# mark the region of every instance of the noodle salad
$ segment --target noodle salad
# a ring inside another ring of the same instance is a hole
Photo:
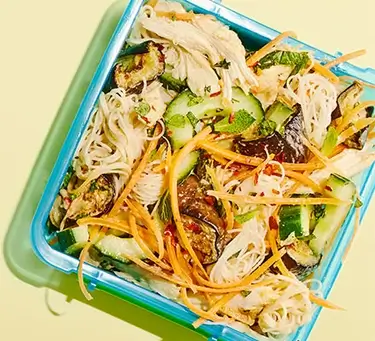
[[[116,61],[49,215],[49,222],[53,230],[51,239],[61,251],[79,259],[78,273],[81,290],[87,299],[92,299],[83,282],[83,263],[87,262],[184,305],[199,316],[193,327],[206,323],[226,324],[256,337],[270,339],[286,337],[308,322],[317,306],[333,309],[342,309],[322,298],[321,285],[313,276],[352,206],[357,209],[357,224],[361,202],[353,177],[369,167],[375,159],[372,149],[375,101],[361,101],[366,84],[360,81],[337,77],[329,68],[364,53],[360,51],[343,56],[324,65],[317,61],[311,53],[291,47],[283,41],[294,32],[285,32],[258,50],[248,50],[235,32],[211,16],[186,11],[180,3],[167,1],[150,1],[142,8],[132,31]]]

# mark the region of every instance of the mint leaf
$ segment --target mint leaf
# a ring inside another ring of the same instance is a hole
[[[184,116],[180,114],[177,114],[173,116],[168,120],[168,124],[177,128],[184,128],[186,123],[185,118]]]
[[[230,122],[230,117],[226,117],[214,125],[214,130],[217,132],[224,132],[234,134],[239,134],[248,129],[255,121],[254,117],[250,114],[249,114],[247,110],[242,109],[234,113],[234,117],[233,121]]]

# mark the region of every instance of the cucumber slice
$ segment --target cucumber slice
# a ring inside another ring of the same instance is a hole
[[[73,228],[69,228],[57,233],[58,242],[62,251],[68,254],[74,254],[83,249],[89,239],[88,226],[80,226]]]
[[[309,242],[309,246],[317,256],[322,254],[327,243],[333,236],[336,231],[341,225],[345,219],[351,206],[350,204],[348,205],[337,206],[327,205],[326,208],[325,215],[319,220],[313,232],[315,238]],[[325,189],[326,194],[338,199],[347,201],[349,200],[353,200],[356,192],[356,186],[352,181],[337,174],[331,174],[326,184]]]
[[[280,133],[283,133],[283,129],[284,125],[288,120],[293,113],[293,109],[290,108],[282,103],[278,101],[275,101],[267,110],[265,114],[266,119],[272,121],[276,123],[276,128],[274,129]]]
[[[181,181],[187,177],[194,169],[198,163],[200,154],[198,151],[193,151],[195,152],[192,152],[183,160],[181,164],[177,166],[178,181]]]
[[[116,262],[120,262],[126,264],[132,263],[123,255],[126,254],[143,260],[147,258],[139,246],[133,238],[120,238],[113,235],[108,235],[95,244],[95,248],[99,251],[101,255],[105,256],[107,260],[112,260]]]
[[[308,236],[310,233],[310,209],[306,206],[282,206],[280,210],[279,217],[280,221],[279,226],[279,236],[281,241],[285,241],[293,233],[295,238]]]
[[[182,162],[178,167],[178,182],[182,181],[192,173],[198,163],[199,159],[199,152],[196,151],[189,154]],[[165,223],[169,221],[172,217],[172,211],[170,201],[170,194],[168,190],[163,194],[160,200],[158,211],[158,215],[161,221]]]
[[[240,110],[245,110],[255,118],[256,122],[263,120],[264,114],[261,104],[252,94],[246,95],[240,88],[233,88],[233,107],[230,109],[224,109],[222,102],[222,96],[208,97],[210,96],[200,97],[195,96],[190,90],[186,90],[179,94],[169,105],[164,116],[168,133],[173,148],[178,149],[187,143],[194,135],[194,127],[188,117],[188,114],[199,120],[216,116],[228,116],[232,111],[236,112]]]

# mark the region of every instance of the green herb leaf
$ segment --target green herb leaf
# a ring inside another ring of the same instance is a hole
[[[149,113],[151,109],[150,105],[146,102],[142,101],[134,109],[137,114],[142,117],[147,115]]]
[[[189,96],[189,100],[187,104],[188,107],[191,107],[199,104],[203,102],[204,100],[204,98],[199,96],[197,96],[193,94],[192,94],[190,95]]]
[[[322,154],[328,157],[328,156],[332,154],[333,151],[337,144],[338,140],[338,133],[334,127],[329,127],[328,131],[326,136],[321,150]]]
[[[357,198],[354,205],[356,207],[354,208],[359,208],[363,206],[363,202],[358,198]]]
[[[166,223],[172,219],[172,210],[170,200],[170,196],[169,191],[166,191],[163,195],[160,200],[160,203],[158,209],[159,216],[161,220],[165,223]]]
[[[306,67],[310,59],[307,52],[303,52],[285,51],[277,50],[268,54],[259,60],[257,67],[261,69],[266,69],[276,65],[281,65],[292,66],[293,68],[291,75],[297,74],[300,70]]]
[[[254,117],[250,114],[249,114],[247,110],[241,109],[234,114],[234,118],[232,122],[229,122],[230,117],[226,117],[214,125],[214,130],[217,132],[224,132],[234,134],[239,134],[248,129],[255,121]]]
[[[231,64],[231,62],[229,62],[225,59],[222,60],[214,65],[214,67],[226,69],[230,69],[229,68]]]
[[[73,194],[69,194],[69,198],[72,200],[76,199],[78,196],[77,194],[71,193]]]
[[[195,129],[196,125],[199,123],[199,119],[197,119],[195,115],[191,112],[188,112],[187,114],[187,118],[188,118],[193,128]]]
[[[250,211],[246,213],[240,215],[236,215],[234,218],[239,224],[243,224],[252,219],[258,214],[258,211],[256,210],[252,211]]]
[[[270,120],[263,120],[259,125],[259,133],[263,136],[267,136],[272,134],[275,130],[277,125],[274,121]]]
[[[186,123],[185,118],[184,116],[180,114],[177,114],[173,116],[168,120],[168,124],[177,128],[184,128]]]
[[[90,185],[89,192],[93,192],[98,189],[97,184],[96,180],[95,182],[94,180]]]
[[[313,208],[313,213],[316,220],[317,221],[325,216],[326,210],[326,205],[324,204],[320,205],[314,205]]]
[[[61,187],[62,189],[66,189],[74,173],[74,170],[72,165],[70,165],[65,176]]]
[[[204,91],[206,93],[210,94],[211,92],[211,86],[205,86]]]
[[[243,297],[247,297],[250,293],[250,291],[243,290],[242,292],[241,290],[241,294]]]

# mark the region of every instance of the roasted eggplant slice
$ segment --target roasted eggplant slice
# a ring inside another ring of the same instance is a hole
[[[204,191],[200,185],[199,180],[196,176],[192,175],[179,184],[178,189],[179,208],[183,216],[183,223],[193,248],[201,255],[202,263],[206,265],[214,263],[220,256],[223,250],[225,237],[225,227],[224,222],[215,208],[215,198],[205,196]]]
[[[299,280],[303,280],[311,274],[318,266],[320,261],[320,257],[315,255],[309,246],[305,241],[297,240],[286,247],[287,252],[282,259],[286,266]]]
[[[182,215],[182,220],[186,233],[193,248],[197,253],[203,265],[207,265],[211,264],[217,261],[222,250],[218,228],[211,223],[202,221],[202,220],[186,215]]]
[[[127,49],[118,57],[114,71],[114,81],[116,86],[135,92],[139,92],[141,89],[144,81],[151,82],[163,73],[165,68],[164,56],[161,51],[163,47],[151,41],[147,41],[137,46],[131,47]]]
[[[356,133],[345,140],[344,144],[349,148],[360,150],[362,150],[367,140],[367,138],[369,131],[369,127],[366,127]],[[373,116],[374,108],[375,107],[370,107],[366,108],[366,116],[367,118],[371,118]]]
[[[50,222],[51,222],[53,226],[59,228],[61,223],[63,219],[66,214],[66,211],[63,204],[63,200],[60,194],[56,198],[49,215]]]
[[[104,214],[109,211],[113,204],[115,192],[112,176],[106,175],[102,175],[91,182],[87,187],[86,191],[72,201],[61,224],[62,224],[61,228],[65,227],[65,221],[74,221],[87,216],[95,217]]]
[[[363,87],[360,83],[355,81],[338,96],[337,101],[337,105],[331,116],[332,120],[334,120],[342,116],[347,109],[348,108],[353,108],[358,101],[363,92]]]
[[[285,126],[283,135],[276,131],[271,135],[254,140],[247,140],[240,137],[235,139],[234,143],[236,151],[244,155],[265,158],[267,157],[266,150],[270,153],[276,154],[276,158],[284,162],[297,163],[302,163],[307,161],[307,149],[304,145],[302,140],[303,132],[303,118],[298,105],[296,111]]]

